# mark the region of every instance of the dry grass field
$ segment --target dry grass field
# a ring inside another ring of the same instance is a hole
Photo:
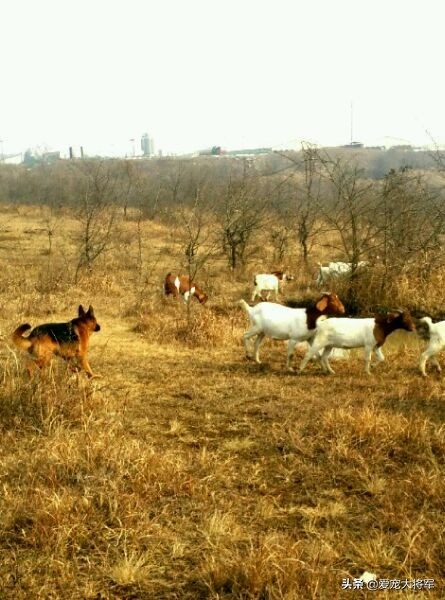
[[[289,600],[368,598],[440,599],[445,598],[445,397],[443,380],[433,371],[425,381],[415,369],[422,344],[414,334],[395,335],[386,343],[386,362],[366,377],[361,351],[335,363],[336,376],[323,376],[317,363],[311,363],[304,374],[285,372],[285,344],[268,340],[262,345],[263,366],[245,360],[242,339],[248,320],[235,302],[249,296],[252,271],[272,267],[261,255],[243,273],[231,278],[222,258],[208,261],[197,278],[211,297],[204,307],[193,301],[188,322],[185,304],[162,298],[162,279],[168,271],[178,269],[183,258],[165,227],[147,220],[138,230],[131,218],[121,224],[114,246],[98,260],[92,273],[75,279],[77,222],[65,213],[54,215],[36,207],[2,208],[0,220],[0,332],[1,336],[0,461],[0,599]],[[73,374],[59,358],[43,373],[29,378],[24,354],[11,345],[10,333],[22,322],[34,324],[73,319],[79,304],[93,305],[102,330],[92,335],[89,354],[91,366],[101,377],[89,380],[82,374]],[[291,270],[300,274],[285,290],[284,297],[315,297],[319,293],[295,260]],[[380,590],[362,592],[355,581],[365,570],[377,574]],[[433,589],[419,589],[426,580],[434,580]],[[343,589],[348,581],[357,589]],[[403,590],[385,589],[399,584]]]

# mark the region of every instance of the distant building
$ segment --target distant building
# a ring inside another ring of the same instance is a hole
[[[363,148],[364,146],[364,144],[360,142],[355,141],[351,141],[350,143],[343,146],[343,148],[353,148],[351,149]]]
[[[69,157],[70,159],[79,158],[84,158],[84,153],[83,146],[78,147],[70,146],[68,150],[69,152]]]
[[[259,148],[252,148],[233,150],[226,152],[230,155],[241,156],[246,155],[244,156],[254,155],[267,154],[272,152],[272,148],[270,147],[261,147]]]
[[[221,146],[212,146],[212,147],[201,150],[197,153],[201,156],[220,156],[225,153],[225,152]]]
[[[23,161],[23,157],[22,153],[18,154],[3,154],[2,157],[0,161],[1,164],[15,164],[17,165],[22,163]]]
[[[153,138],[152,138],[147,134],[149,133],[145,133],[142,135],[141,142],[141,149],[144,156],[152,156],[154,153],[154,143]]]
[[[412,145],[408,144],[397,144],[399,145],[394,145],[390,148],[388,149],[393,151],[395,150],[404,151],[410,151],[415,149]]]
[[[51,163],[60,160],[60,151],[47,151],[42,154],[42,161],[47,163]]]

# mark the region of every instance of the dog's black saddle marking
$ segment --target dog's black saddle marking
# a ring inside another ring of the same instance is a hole
[[[38,336],[47,335],[54,341],[60,344],[74,342],[79,342],[79,337],[72,323],[51,323],[38,326],[31,332],[30,336]]]

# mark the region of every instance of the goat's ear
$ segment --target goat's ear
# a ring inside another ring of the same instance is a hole
[[[316,303],[316,308],[321,312],[322,312],[327,308],[328,302],[328,297],[325,295],[323,295],[321,299]]]
[[[84,317],[85,315],[85,311],[82,305],[79,305],[78,312],[78,316],[80,317]]]

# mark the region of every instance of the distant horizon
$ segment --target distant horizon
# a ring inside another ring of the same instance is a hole
[[[408,8],[403,0],[362,0],[359,11],[351,0],[320,0],[316,4],[295,0],[227,0],[218,3],[205,0],[124,0],[78,0],[75,4],[62,0],[23,0],[19,3],[8,2],[3,12],[2,46],[6,57],[2,64],[2,92],[0,96],[0,138],[5,155],[40,146],[66,153],[70,146],[83,146],[89,154],[123,156],[139,152],[140,138],[145,131],[153,138],[156,150],[170,156],[190,153],[215,145],[233,149],[253,147],[284,147],[301,140],[325,147],[335,147],[357,141],[367,145],[384,145],[378,141],[387,138],[418,147],[445,143],[444,90],[442,83],[442,0],[424,0],[421,5]]]
[[[134,138],[134,145],[131,137],[128,141],[127,147],[122,146],[120,152],[114,144],[110,144],[108,150],[106,146],[70,145],[65,145],[57,147],[42,143],[34,146],[29,145],[18,151],[8,152],[6,146],[5,141],[1,140],[3,146],[0,150],[0,155],[5,159],[23,155],[28,151],[39,154],[59,152],[62,158],[69,158],[69,152],[71,147],[75,157],[79,157],[82,149],[85,156],[92,157],[97,156],[115,158],[127,158],[144,156],[140,144],[141,139]],[[202,147],[191,147],[182,151],[166,151],[156,146],[156,140],[154,140],[154,151],[150,156],[180,156],[197,154],[215,147],[221,147],[224,151],[229,152],[253,149],[269,148],[273,150],[300,150],[304,144],[312,144],[317,147],[324,148],[338,148],[347,147],[352,144],[350,140],[346,140],[342,143],[334,144],[322,144],[308,140],[301,140],[295,139],[281,144],[265,145],[224,146],[216,141],[214,144]],[[361,145],[365,148],[375,148],[379,147],[387,149],[394,147],[407,145],[415,149],[433,150],[438,148],[442,149],[443,145],[431,139],[429,143],[417,144],[409,140],[385,136],[380,139],[367,142],[359,139],[353,139],[352,145]]]

